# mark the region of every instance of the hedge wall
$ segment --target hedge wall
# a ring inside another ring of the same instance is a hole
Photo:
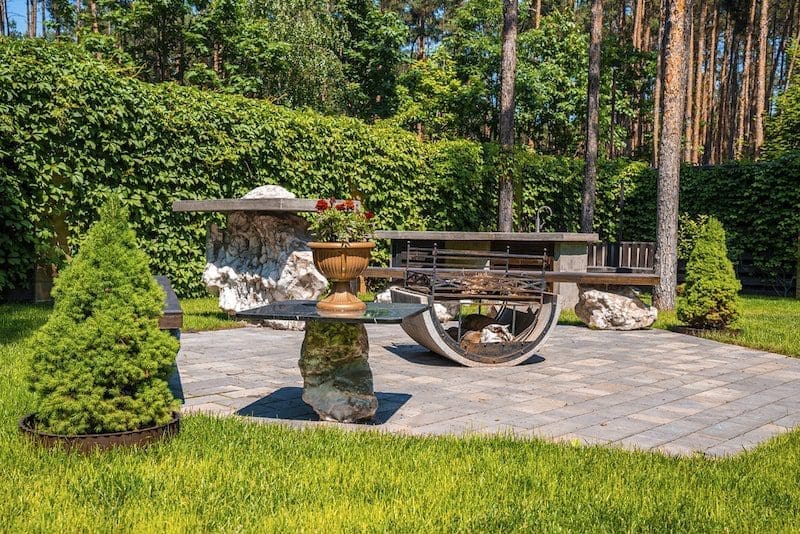
[[[132,224],[156,271],[169,275],[183,296],[201,293],[200,276],[203,265],[206,215],[171,212],[172,200],[236,197],[261,184],[279,183],[300,196],[348,197],[358,190],[383,227],[424,228],[423,209],[413,192],[424,188],[423,147],[410,133],[369,127],[356,119],[326,117],[315,113],[294,112],[263,102],[167,84],[148,85],[116,71],[114,67],[91,59],[71,45],[2,39],[0,45],[0,194],[6,200],[0,208],[0,262],[3,274],[0,287],[19,282],[36,258],[51,250],[52,224],[63,215],[74,245],[95,218],[106,192],[115,190],[129,207]]]
[[[423,144],[407,132],[342,117],[329,117],[306,111],[292,111],[260,101],[168,84],[150,85],[136,80],[117,68],[89,57],[72,45],[0,38],[0,211],[0,290],[20,283],[37,259],[56,260],[53,226],[64,223],[73,250],[96,215],[105,195],[113,191],[124,199],[142,247],[151,255],[153,270],[169,275],[181,296],[203,294],[200,277],[204,262],[206,224],[210,220],[223,221],[220,215],[172,213],[173,200],[238,197],[254,187],[271,183],[282,185],[303,198],[362,195],[367,207],[376,212],[380,228],[486,230],[495,228],[497,147],[460,140]],[[751,252],[759,266],[772,273],[791,271],[794,255],[793,243],[800,230],[798,218],[800,155],[794,154],[766,164],[684,169],[681,211],[714,214],[726,225],[732,253]],[[523,229],[533,230],[536,209],[546,203],[554,213],[545,219],[545,230],[577,231],[583,162],[573,158],[541,157],[520,148],[514,164],[518,187],[517,217]],[[614,240],[618,232],[618,197],[621,183],[625,191],[622,238],[653,240],[655,224],[655,172],[644,163],[616,160],[600,164],[596,226],[602,238]]]

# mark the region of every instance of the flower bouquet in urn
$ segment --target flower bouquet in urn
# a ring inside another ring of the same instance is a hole
[[[374,213],[363,210],[359,204],[351,200],[319,199],[316,205],[316,213],[308,229],[316,240],[308,243],[312,251],[315,266],[333,285],[333,291],[316,305],[319,311],[347,314],[361,313],[367,308],[351,290],[350,283],[360,275],[367,266],[375,244],[369,240],[374,232]]]

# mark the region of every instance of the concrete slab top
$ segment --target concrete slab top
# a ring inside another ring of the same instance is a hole
[[[628,449],[657,451],[672,455],[728,456],[752,448],[769,438],[800,426],[800,360],[661,330],[625,332],[594,331],[581,327],[559,326],[533,362],[510,368],[465,368],[434,355],[413,342],[399,327],[369,324],[370,359],[379,406],[373,425],[345,425],[317,421],[314,412],[301,400],[302,380],[297,364],[303,333],[250,327],[232,330],[183,334],[173,386],[184,399],[184,412],[201,411],[246,416],[252,420],[279,422],[296,426],[333,425],[351,429],[368,429],[416,435],[512,433],[516,436],[616,446]]]

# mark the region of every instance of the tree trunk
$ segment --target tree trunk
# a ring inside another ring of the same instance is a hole
[[[754,29],[756,9],[756,0],[751,0],[747,29],[742,74],[742,84],[738,106],[735,159],[739,160],[743,156],[745,140],[745,124],[750,111],[750,103],[749,101],[750,89],[749,83],[750,81],[751,59],[752,55],[752,40]]]
[[[513,167],[515,88],[516,62],[516,48],[518,17],[518,0],[503,0],[503,14],[500,99],[499,135],[501,148],[499,174],[498,232],[511,232],[513,228]]]
[[[653,136],[653,152],[652,161],[653,167],[658,167],[659,163],[659,152],[662,117],[662,106],[661,102],[662,94],[662,84],[664,64],[664,58],[663,54],[664,50],[662,46],[664,38],[664,30],[666,23],[666,17],[665,13],[666,5],[663,0],[660,9],[658,43],[657,70],[654,95]]]
[[[766,109],[766,78],[767,56],[768,26],[768,20],[769,0],[762,0],[760,16],[759,31],[759,47],[758,70],[756,76],[756,93],[754,130],[754,149],[756,157],[759,157],[764,140],[764,120],[763,116]]]
[[[632,35],[632,44],[635,50],[643,50],[642,35],[642,29],[644,17],[644,0],[636,0],[635,10],[633,15],[634,17]]]
[[[6,14],[7,7],[6,0],[0,0],[0,36],[4,36],[7,35]]]
[[[738,72],[740,39],[733,28],[733,44],[729,58],[730,64],[728,72],[729,77],[727,87],[727,91],[728,98],[724,117],[726,121],[722,134],[725,138],[724,148],[725,152],[724,158],[726,161],[734,158],[736,114],[738,100],[740,95],[738,82],[739,82]]]
[[[691,136],[689,142],[691,148],[689,160],[692,164],[697,164],[699,160],[699,150],[700,140],[701,118],[704,113],[703,106],[704,84],[704,78],[703,67],[705,60],[706,26],[707,18],[707,2],[702,2],[701,12],[698,27],[699,33],[698,40],[695,78],[694,109],[693,123],[691,127]]]
[[[420,14],[418,18],[418,30],[419,34],[417,38],[417,59],[421,60],[425,58],[425,43],[424,39],[425,29],[425,18],[424,14]]]
[[[795,47],[792,51],[792,55],[790,60],[788,69],[784,88],[784,92],[787,91],[791,83],[794,68],[796,63],[796,59],[798,54],[798,47],[800,47],[800,24],[798,28],[798,33],[795,42]],[[800,288],[800,284],[798,284],[799,289]]]
[[[29,37],[36,37],[37,29],[37,0],[28,0],[28,24],[27,33]]]
[[[692,67],[695,53],[694,41],[695,29],[693,10],[690,10],[689,17],[690,26],[688,29],[688,43],[689,43],[687,68],[688,74],[688,80],[686,86],[686,107],[684,125],[684,134],[683,161],[689,162],[691,155],[691,129],[693,122],[693,116],[694,110],[693,106],[694,70]]]
[[[720,58],[721,64],[719,83],[720,87],[717,107],[715,115],[715,122],[713,132],[712,159],[711,164],[720,163],[724,156],[724,130],[727,126],[727,116],[729,97],[729,87],[730,79],[729,68],[731,64],[729,60],[730,54],[733,44],[733,32],[732,28],[733,22],[729,14],[726,23],[725,38],[723,48],[723,52]]]
[[[595,204],[599,131],[599,104],[600,70],[603,8],[602,0],[592,0],[591,11],[587,105],[586,142],[585,168],[582,197],[582,208],[580,222],[581,232],[592,233]]]
[[[532,2],[532,5],[535,6],[535,12],[533,15],[533,29],[539,28],[541,21],[542,0],[535,0],[535,2]]]
[[[90,12],[92,19],[92,33],[99,33],[99,28],[97,14],[97,7],[96,0],[89,0],[89,4]]]
[[[81,25],[81,12],[82,8],[81,4],[81,0],[75,0],[75,4],[76,18],[75,28],[76,40],[80,41],[80,32],[79,32]]]
[[[777,34],[777,21],[779,14],[779,10],[777,6],[773,9],[773,31],[772,44],[773,42],[772,66],[767,87],[767,94],[772,95],[775,89],[776,80],[781,87],[785,87],[784,77],[786,72],[788,58],[786,52],[787,41],[791,41],[793,34],[793,28],[794,24],[796,1],[792,1],[782,27],[780,34]]]
[[[681,137],[685,103],[687,76],[687,28],[690,23],[692,0],[662,0],[662,11],[666,14],[661,51],[663,59],[663,108],[662,131],[660,136],[657,199],[657,229],[655,261],[655,271],[660,277],[660,283],[654,288],[653,303],[660,310],[674,309],[675,303],[677,272],[677,236]]]
[[[713,125],[715,122],[714,105],[715,106],[716,70],[719,45],[719,37],[718,33],[719,23],[719,10],[714,10],[714,15],[711,33],[709,41],[710,46],[709,55],[709,63],[707,77],[707,85],[702,136],[704,144],[703,156],[702,160],[704,164],[709,164],[712,158],[713,144]]]

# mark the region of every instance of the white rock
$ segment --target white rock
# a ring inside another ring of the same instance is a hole
[[[506,325],[496,324],[491,324],[482,329],[480,335],[480,343],[495,343],[511,341],[513,336]]]
[[[272,198],[296,198],[296,195],[282,187],[275,185],[265,185],[256,188],[250,191],[241,198],[249,199]]]
[[[391,303],[392,301],[391,292],[391,288],[377,294],[375,297],[375,303]]]
[[[277,320],[264,320],[260,325],[267,327],[277,330],[303,330],[305,326],[305,322],[301,321]]]
[[[439,303],[434,303],[434,310],[437,318],[440,323],[444,323],[453,320],[453,316],[449,313],[447,307]]]
[[[278,301],[289,300],[316,300],[327,288],[327,279],[316,270],[313,264],[312,254],[306,243],[310,241],[305,220],[292,214],[280,215],[263,215],[246,212],[234,212],[229,215],[227,227],[223,232],[212,226],[207,246],[207,263],[203,275],[203,281],[210,290],[219,295],[219,306],[228,313],[232,313]],[[247,198],[294,198],[293,194],[277,186],[265,186],[249,192]],[[291,321],[264,321],[269,325],[278,328],[302,329],[304,323]]]
[[[633,289],[626,287],[615,289],[599,289],[588,286],[579,286],[579,301],[575,306],[575,311],[579,318],[591,328],[615,330],[632,330],[646,328],[652,325],[657,318],[657,309],[643,303]]]

